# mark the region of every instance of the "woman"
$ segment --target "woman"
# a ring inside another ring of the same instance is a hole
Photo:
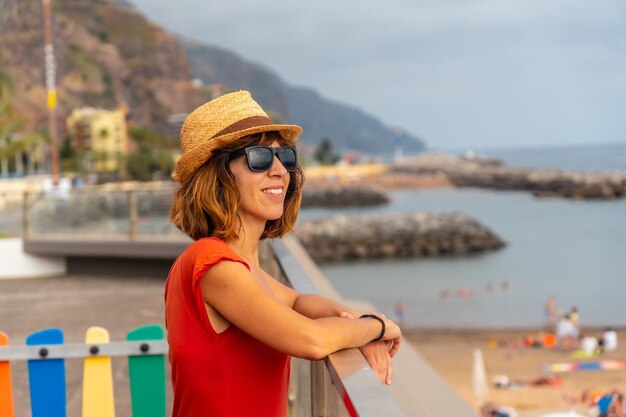
[[[318,360],[339,349],[359,347],[382,381],[391,383],[391,358],[398,350],[401,339],[399,327],[383,316],[363,315],[341,304],[320,296],[301,294],[281,284],[259,267],[258,253],[260,239],[280,237],[292,230],[300,205],[303,174],[297,163],[295,142],[302,129],[297,126],[274,124],[246,90],[222,96],[198,108],[188,116],[181,130],[182,156],[175,167],[174,178],[180,183],[170,215],[172,222],[195,241],[176,260],[168,276],[165,294],[166,317],[174,393],[174,416],[286,416],[289,356]]]

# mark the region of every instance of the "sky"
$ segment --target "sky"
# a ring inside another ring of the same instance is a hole
[[[377,117],[388,126],[402,128],[421,138],[433,149],[468,149],[547,146],[581,144],[626,143],[626,2],[621,0],[394,0],[385,2],[369,0],[318,0],[311,2],[287,0],[131,0],[149,19],[180,35],[226,48],[273,71],[289,84],[313,88],[328,99],[356,106]]]

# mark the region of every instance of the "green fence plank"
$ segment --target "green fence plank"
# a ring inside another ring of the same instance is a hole
[[[165,417],[166,411],[165,386],[165,359],[163,354],[157,355],[137,355],[129,356],[129,370],[132,410],[133,417]],[[162,327],[158,325],[148,325],[131,330],[127,336],[127,340],[131,341],[142,340],[140,341],[159,340],[163,340],[164,336],[164,332]],[[145,353],[150,353],[150,345],[147,341],[144,346]]]

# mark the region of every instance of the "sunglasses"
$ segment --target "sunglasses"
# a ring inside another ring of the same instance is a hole
[[[286,146],[282,147],[258,146],[251,146],[232,152],[228,159],[229,162],[244,154],[246,155],[247,163],[249,169],[254,172],[263,172],[267,171],[272,167],[274,160],[274,156],[277,156],[280,161],[287,171],[291,173],[295,171],[297,166],[297,157],[295,148]]]

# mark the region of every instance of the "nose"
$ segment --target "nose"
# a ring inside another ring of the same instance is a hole
[[[282,177],[288,174],[288,172],[280,160],[277,155],[274,155],[274,161],[272,165],[272,166],[268,172],[269,175],[273,177]]]

